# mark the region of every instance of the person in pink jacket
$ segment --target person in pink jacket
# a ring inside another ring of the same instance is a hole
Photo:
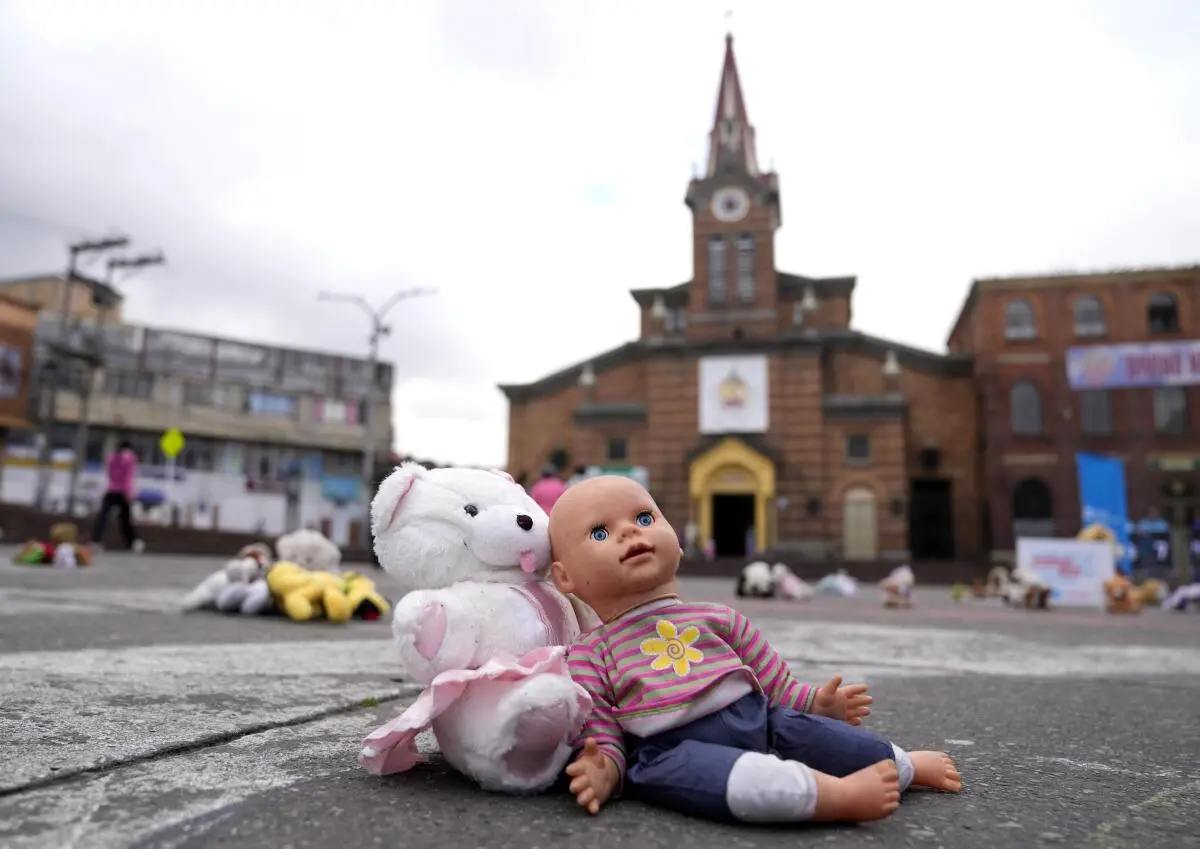
[[[132,521],[132,505],[138,468],[138,460],[129,441],[121,441],[117,451],[108,458],[106,469],[108,484],[94,522],[92,537],[93,544],[98,547],[103,539],[109,515],[113,508],[117,508],[119,527],[126,548],[139,552],[145,547],[138,535]]]
[[[529,495],[548,515],[556,502],[566,490],[567,486],[553,466],[548,465],[543,468],[541,477],[529,488]]]

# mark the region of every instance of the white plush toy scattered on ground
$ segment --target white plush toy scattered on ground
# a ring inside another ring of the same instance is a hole
[[[338,546],[318,531],[306,528],[296,530],[281,536],[277,539],[275,546],[278,560],[295,563],[309,570],[335,572],[340,571],[341,551]]]
[[[784,563],[776,563],[771,568],[771,573],[775,588],[778,596],[785,599],[799,601],[807,600],[813,596],[815,591],[812,585],[800,578]]]
[[[571,753],[570,743],[591,710],[591,698],[567,673],[564,649],[582,630],[600,624],[591,609],[558,593],[546,579],[550,558],[547,516],[517,483],[505,473],[465,468],[426,469],[415,463],[403,463],[382,483],[370,507],[376,555],[384,569],[404,582],[406,594],[395,607],[393,629],[404,666],[426,689],[404,714],[373,732],[365,739],[359,761],[374,775],[401,772],[423,760],[415,745],[417,734],[431,727],[446,762],[487,789],[512,793],[537,792],[557,780]]]
[[[250,615],[266,612],[271,604],[271,597],[264,578],[266,570],[273,562],[271,551],[266,544],[256,543],[244,547],[236,556],[206,578],[189,593],[182,605],[185,611],[208,609],[216,609],[225,612],[238,612]]]
[[[844,569],[839,569],[835,572],[828,574],[819,581],[815,588],[816,594],[825,596],[846,597],[855,596],[858,590],[857,581]]]
[[[884,594],[884,608],[908,608],[912,606],[911,594],[915,581],[915,576],[911,568],[906,564],[893,569],[889,575],[881,581],[880,586]]]
[[[52,562],[52,567],[57,568],[72,569],[77,568],[78,564],[76,549],[73,544],[64,542],[56,546]]]
[[[766,562],[757,561],[748,564],[742,569],[738,579],[735,592],[738,597],[765,598],[772,598],[775,594],[775,584],[771,568]]]

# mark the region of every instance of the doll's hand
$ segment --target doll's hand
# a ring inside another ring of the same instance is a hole
[[[863,718],[870,715],[869,705],[874,701],[867,693],[868,688],[866,684],[854,684],[841,687],[842,676],[834,676],[829,682],[817,691],[811,709],[811,713],[844,721],[852,725],[860,725]]]
[[[569,789],[576,797],[578,804],[586,809],[591,815],[596,815],[615,789],[620,779],[618,768],[612,759],[602,754],[593,738],[588,738],[580,755],[566,767],[566,774],[572,778]]]

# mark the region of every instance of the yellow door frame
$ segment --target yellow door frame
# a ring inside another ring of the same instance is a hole
[[[748,494],[755,497],[755,538],[760,549],[766,549],[774,545],[772,525],[769,520],[770,506],[775,498],[775,466],[771,460],[738,439],[726,438],[693,460],[689,469],[689,495],[696,508],[700,544],[706,544],[712,539],[713,523],[712,500],[714,495],[727,494]]]

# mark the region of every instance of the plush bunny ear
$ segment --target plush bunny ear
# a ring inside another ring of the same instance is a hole
[[[396,468],[381,484],[371,505],[372,528],[373,535],[377,537],[385,532],[393,525],[406,497],[417,481],[424,478],[426,469],[418,463],[406,462]]]
[[[503,478],[512,483],[515,483],[515,479],[506,471],[501,469],[490,469],[491,473],[495,474]]]

